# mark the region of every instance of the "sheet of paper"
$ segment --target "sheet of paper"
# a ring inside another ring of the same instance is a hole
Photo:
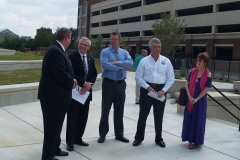
[[[79,86],[78,86],[74,89],[72,89],[72,99],[73,99],[81,103],[82,104],[84,104],[88,97],[90,93],[88,90],[84,95],[82,95],[78,92],[83,88]]]
[[[163,102],[165,99],[165,95],[164,95],[160,98],[159,98],[157,93],[150,91],[149,93],[148,91],[148,96],[152,97],[158,100]]]

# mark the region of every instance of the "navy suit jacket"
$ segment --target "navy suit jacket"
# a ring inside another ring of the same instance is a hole
[[[42,66],[42,73],[39,85],[38,94],[38,99],[45,102],[58,105],[70,105],[71,101],[72,93],[72,87],[74,82],[73,79],[74,75],[72,69],[71,64],[68,58],[65,54],[64,51],[60,45],[56,40],[54,43],[50,45],[43,59]]]

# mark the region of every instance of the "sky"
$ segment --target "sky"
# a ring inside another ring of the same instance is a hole
[[[51,28],[54,34],[58,27],[77,28],[77,20],[78,4],[78,0],[0,0],[0,29],[8,29],[14,33],[20,36],[30,36],[34,38],[36,34],[36,30],[42,27]]]

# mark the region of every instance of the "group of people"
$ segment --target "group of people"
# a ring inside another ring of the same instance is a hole
[[[44,57],[42,67],[42,73],[39,85],[38,99],[40,99],[43,117],[44,135],[42,155],[42,160],[56,160],[55,156],[67,156],[68,152],[63,151],[59,148],[61,141],[60,136],[65,115],[67,114],[67,131],[66,135],[67,151],[74,151],[74,144],[85,146],[90,145],[83,141],[82,137],[84,133],[87,122],[90,102],[92,99],[92,89],[97,77],[97,71],[94,63],[94,59],[90,56],[87,53],[91,46],[91,42],[87,37],[82,37],[78,43],[78,51],[68,55],[65,52],[71,41],[71,31],[66,28],[60,28],[57,32],[56,40],[48,49]],[[155,133],[155,143],[162,148],[166,146],[162,136],[162,124],[166,98],[160,101],[158,98],[166,96],[168,90],[174,82],[174,69],[169,59],[161,54],[161,41],[157,38],[152,38],[149,42],[150,55],[147,55],[147,50],[142,50],[142,56],[137,58],[135,63],[136,95],[136,99],[135,103],[139,104],[140,110],[137,125],[137,129],[133,146],[139,146],[144,139],[146,121],[152,105],[154,110]],[[112,104],[114,109],[113,115],[115,139],[122,142],[129,143],[129,141],[124,135],[124,126],[123,122],[126,84],[125,80],[127,77],[127,69],[133,65],[133,61],[128,52],[120,47],[122,37],[119,32],[114,32],[110,34],[111,46],[102,50],[100,57],[101,65],[103,70],[102,75],[103,80],[102,85],[102,94],[101,117],[99,127],[99,134],[98,143],[104,143],[107,134],[109,130],[109,114]],[[209,61],[209,57],[206,53],[198,54],[196,67],[190,73],[186,83],[186,90],[189,96],[189,102],[185,108],[183,125],[182,138],[183,141],[190,141],[188,146],[191,150],[197,144],[203,144],[205,127],[206,113],[206,94],[211,85],[211,74],[206,67]],[[90,93],[84,104],[72,99],[72,89],[77,89],[80,95],[84,95],[88,90]],[[155,93],[157,98],[148,96],[149,91]]]

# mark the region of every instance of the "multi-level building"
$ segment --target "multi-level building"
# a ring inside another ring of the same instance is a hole
[[[188,57],[195,57],[200,52],[207,51],[212,59],[221,60],[240,60],[240,0],[79,0],[78,13],[78,37],[91,35],[94,39],[99,34],[103,35],[105,46],[109,46],[109,35],[113,28],[118,28],[118,31],[122,33],[122,35],[127,37],[127,41],[135,53],[140,53],[141,48],[148,48],[148,42],[153,35],[152,30],[152,25],[156,19],[160,19],[160,13],[170,13],[172,17],[175,17],[185,19],[186,26],[185,30],[186,34],[186,43],[178,44],[182,46],[182,52]]]

